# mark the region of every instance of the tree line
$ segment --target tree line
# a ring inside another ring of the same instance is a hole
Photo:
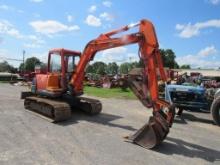
[[[25,63],[21,63],[19,67],[17,68],[12,65],[11,65],[6,61],[0,62],[0,72],[6,72],[15,73],[24,71],[33,72],[35,70],[35,66],[38,65],[44,64],[37,58],[35,57],[29,57],[31,58],[27,58],[25,61]]]
[[[101,62],[95,62],[92,64],[88,65],[87,70],[86,68],[86,73],[93,73],[101,75],[109,74],[113,75],[118,74],[127,74],[131,69],[135,68],[139,68],[143,67],[143,61],[139,60],[139,62],[126,62],[119,65],[118,64],[114,62],[106,64],[107,63]],[[176,59],[176,56],[172,49],[159,49],[160,52],[164,67],[166,67],[172,69],[180,69],[178,68],[185,69],[190,69],[190,65],[185,65],[179,66],[175,59]]]
[[[86,69],[86,73],[93,73],[102,75],[107,74],[109,74],[114,75],[119,73],[123,74],[127,74],[132,68],[138,68],[143,67],[143,63],[141,60],[138,62],[125,62],[119,65],[115,62],[109,63],[107,64],[103,62],[94,62],[93,64],[89,64]],[[21,63],[18,69],[14,67],[7,62],[6,61],[0,62],[0,72],[9,72],[14,73],[18,71],[26,71],[33,72],[35,68],[35,65],[46,65],[38,59],[39,58],[33,57],[25,59],[25,64]],[[185,65],[179,66],[177,62],[175,61],[176,57],[176,56],[172,49],[160,49],[160,52],[164,66],[172,69],[176,69],[180,68],[185,69],[190,69],[190,65]]]

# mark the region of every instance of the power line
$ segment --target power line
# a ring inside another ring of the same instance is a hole
[[[4,57],[0,57],[0,59],[8,60],[12,61],[16,61],[23,62],[23,60],[21,59],[8,58]]]

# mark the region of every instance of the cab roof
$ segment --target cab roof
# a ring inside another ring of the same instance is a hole
[[[81,52],[72,50],[70,50],[62,48],[54,48],[50,50],[49,53],[58,53],[63,52],[65,54],[72,54],[80,56],[81,54]]]

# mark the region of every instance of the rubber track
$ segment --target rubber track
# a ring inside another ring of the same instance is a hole
[[[95,115],[100,113],[102,110],[102,105],[100,101],[99,100],[83,97],[79,97],[80,100],[79,107],[80,108],[87,113],[91,115]]]
[[[45,118],[48,118],[50,121],[55,122],[63,121],[69,119],[71,116],[71,108],[68,103],[65,102],[60,100],[51,100],[46,98],[34,97],[27,97],[24,102],[24,104],[25,108],[41,115]]]

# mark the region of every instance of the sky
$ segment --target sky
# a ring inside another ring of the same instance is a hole
[[[194,68],[220,68],[220,0],[138,0],[134,1],[130,0],[40,0],[0,0],[0,61],[7,59],[5,58],[22,60],[22,53],[25,49],[25,58],[35,56],[46,63],[48,50],[52,48],[65,48],[79,51],[83,51],[86,44],[91,40],[96,38],[101,34],[126,25],[137,22],[142,19],[148,19],[154,24],[161,49],[171,49],[175,52],[177,61],[179,65],[189,64]],[[138,46],[129,46],[106,50],[97,54],[94,60],[97,61],[122,63],[123,62],[132,62],[138,60]],[[19,66],[20,62],[8,60],[9,63],[15,66]],[[135,31],[138,32],[138,29],[134,29],[130,33]]]

